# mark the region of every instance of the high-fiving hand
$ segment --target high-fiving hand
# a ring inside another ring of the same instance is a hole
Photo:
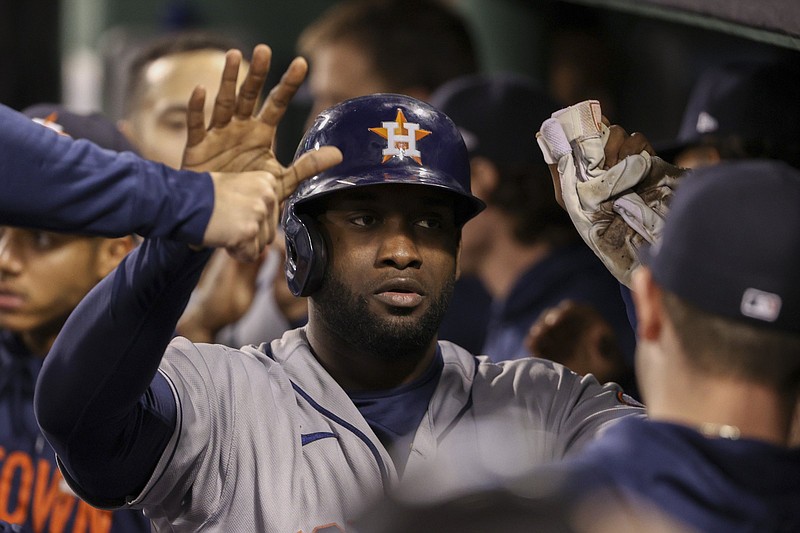
[[[280,205],[295,189],[299,182],[339,163],[343,157],[336,147],[322,147],[318,150],[307,152],[286,168],[277,161],[273,148],[277,127],[295,93],[305,78],[308,67],[304,59],[296,58],[270,93],[260,110],[254,114],[270,66],[271,51],[268,46],[261,44],[255,47],[249,70],[238,92],[236,86],[241,54],[236,49],[228,52],[220,86],[208,128],[204,113],[205,91],[203,87],[196,88],[191,97],[187,114],[188,134],[182,168],[203,172],[211,172],[215,190],[215,206],[203,241],[204,245],[225,247],[233,257],[244,260],[256,260],[263,248],[274,239],[279,221]]]

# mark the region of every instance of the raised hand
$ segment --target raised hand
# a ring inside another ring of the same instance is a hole
[[[202,87],[196,88],[190,99],[187,116],[188,133],[182,166],[191,170],[236,172],[255,170],[268,171],[275,176],[279,195],[285,198],[288,194],[280,189],[285,188],[293,190],[299,180],[309,176],[301,176],[297,171],[303,157],[288,167],[284,167],[277,161],[273,148],[277,127],[285,113],[291,100],[304,80],[308,69],[306,61],[299,57],[293,60],[277,85],[272,89],[260,110],[254,114],[258,100],[268,73],[272,54],[268,46],[261,44],[255,47],[250,67],[238,93],[235,88],[242,54],[234,49],[226,54],[226,62],[210,122],[207,129],[204,113],[205,91]],[[321,147],[313,156],[316,160],[314,168],[327,168],[339,162],[341,155],[335,147]]]
[[[236,85],[241,56],[239,50],[228,51],[219,89],[208,129],[204,115],[205,88],[197,87],[191,96],[187,116],[188,134],[182,167],[190,170],[211,172],[215,190],[215,206],[203,242],[206,246],[224,246],[236,259],[251,260],[258,258],[263,247],[274,239],[278,224],[280,204],[293,192],[299,182],[339,163],[343,157],[336,147],[324,147],[306,153],[286,168],[276,160],[273,148],[275,133],[291,99],[305,78],[308,66],[304,59],[296,58],[270,93],[258,113],[253,114],[270,66],[271,50],[262,44],[255,47],[249,70],[237,94]]]
[[[649,142],[640,134],[628,135],[623,129],[616,126],[609,127],[602,115],[598,101],[586,101],[553,113],[552,117],[543,123],[537,139],[552,173],[557,200],[568,212],[576,228],[586,242],[621,283],[629,286],[632,272],[639,266],[638,250],[648,243],[653,245],[659,240],[672,193],[684,171],[666,163],[654,155]]]

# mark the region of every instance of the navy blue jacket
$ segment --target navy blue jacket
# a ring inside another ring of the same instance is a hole
[[[0,105],[0,224],[33,227],[40,229],[115,236],[137,233],[144,236],[163,237],[191,243],[200,243],[211,215],[214,201],[213,184],[209,175],[175,170],[160,164],[144,160],[130,152],[121,153],[105,150],[86,140],[75,140],[37,124],[6,106]]]
[[[492,302],[485,343],[482,352],[496,361],[526,357],[530,355],[524,347],[525,338],[532,324],[546,308],[553,306],[564,300],[569,299],[590,304],[606,319],[615,331],[621,348],[627,357],[628,363],[632,365],[635,338],[620,291],[619,283],[586,245],[581,243],[554,250],[550,255],[535,265],[519,278],[505,300]]]
[[[35,383],[44,359],[32,356],[10,332],[0,330],[0,519],[21,526],[21,532],[43,532],[85,533],[93,532],[132,533],[150,531],[149,522],[141,512],[127,510],[113,513],[92,507],[75,496],[66,485],[56,465],[54,452],[39,430],[33,411],[33,396]]]
[[[645,502],[664,512],[670,517],[703,532],[800,532],[800,448],[783,448],[759,441],[744,439],[707,438],[691,428],[674,424],[650,421],[631,417],[621,421],[585,449],[578,459],[553,467],[568,472],[566,489],[570,496],[591,494],[600,489],[635,510]]]

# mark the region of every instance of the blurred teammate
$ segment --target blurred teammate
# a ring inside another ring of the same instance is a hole
[[[793,88],[800,75],[800,68],[788,62],[775,62],[739,60],[708,68],[697,80],[689,97],[677,138],[658,147],[658,154],[679,166],[690,168],[715,164],[721,161],[737,159],[764,158],[782,160],[800,169],[800,107]]]
[[[477,72],[478,62],[471,36],[464,20],[453,9],[436,0],[344,0],[333,5],[306,28],[298,38],[298,52],[309,60],[310,66],[308,85],[313,104],[310,120],[314,119],[320,111],[349,98],[381,92],[406,94],[424,101],[443,83],[458,76]]]
[[[0,226],[0,451],[0,514],[0,518],[22,527],[21,531],[84,531],[90,522],[99,531],[126,532],[150,531],[149,522],[140,512],[130,511],[111,512],[94,508],[82,501],[65,485],[55,462],[55,454],[40,432],[33,413],[33,392],[38,373],[58,333],[75,306],[96,283],[110,272],[135,245],[135,237],[128,236],[111,239],[4,226]],[[132,149],[113,123],[99,115],[77,115],[55,105],[36,105],[23,112],[32,119],[65,135],[91,140],[106,148],[120,151]],[[38,494],[50,494],[47,499]]]
[[[180,166],[186,141],[186,113],[189,97],[196,86],[217,87],[223,70],[226,52],[238,46],[234,40],[223,34],[207,31],[194,30],[160,36],[142,44],[128,59],[128,79],[125,86],[124,113],[120,126],[144,157],[176,167]],[[265,252],[263,263],[240,263],[221,251],[210,263],[187,310],[178,325],[178,333],[197,342],[217,342],[236,347],[246,344],[255,344],[277,338],[290,327],[289,319],[304,323],[306,306],[289,294],[280,265],[283,261],[283,252],[272,247]],[[215,95],[206,98],[206,116],[210,117]],[[239,78],[243,79],[248,63],[246,59],[240,66]]]

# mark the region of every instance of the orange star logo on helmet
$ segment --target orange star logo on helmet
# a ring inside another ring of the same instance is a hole
[[[398,109],[397,114],[394,121],[386,121],[382,122],[382,127],[369,128],[369,130],[387,140],[387,147],[383,149],[382,154],[383,155],[382,164],[395,157],[402,159],[408,157],[414,160],[417,164],[422,165],[422,155],[417,146],[416,142],[432,133],[431,131],[420,129],[419,124],[415,123],[407,122],[402,110]]]

